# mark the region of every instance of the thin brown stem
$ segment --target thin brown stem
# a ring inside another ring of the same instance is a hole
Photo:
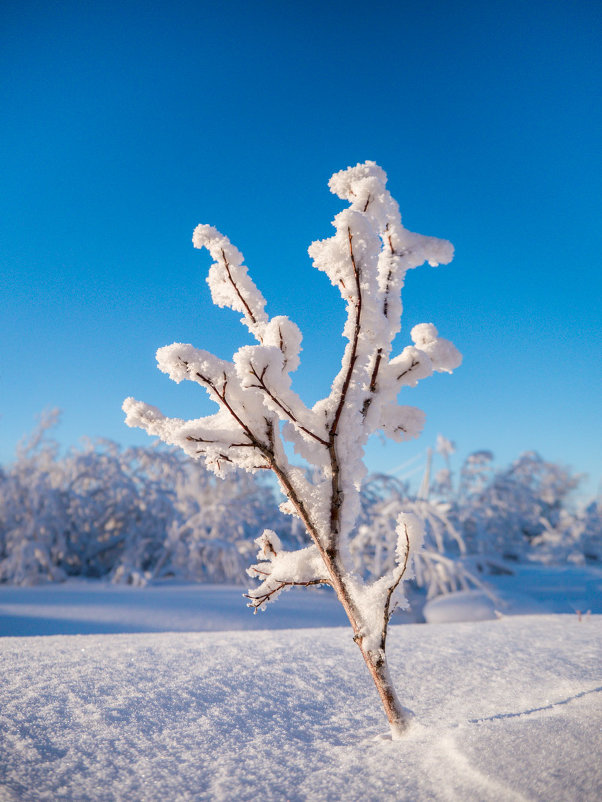
[[[351,356],[340,397],[330,430],[330,435],[331,439],[336,435],[339,421],[343,409],[350,384],[357,356],[357,351],[361,327],[362,297],[360,281],[360,273],[356,263],[353,247],[351,230],[348,226],[348,235],[349,251],[355,279],[357,296],[355,322]]]
[[[347,396],[357,357],[357,352],[361,327],[362,299],[360,273],[353,249],[353,239],[350,227],[348,227],[348,238],[349,252],[355,280],[357,297],[355,308],[355,319],[353,340],[349,363],[341,391],[338,405],[330,428],[328,445],[331,467],[331,505],[330,518],[331,532],[333,539],[333,557],[336,557],[336,542],[339,530],[340,509],[343,501],[340,486],[340,469],[338,457],[336,450],[336,439],[338,426]]]
[[[419,360],[417,360],[413,359],[411,364],[410,367],[405,370],[397,377],[397,381],[401,380],[402,378],[408,374],[416,367],[420,364]]]
[[[265,367],[260,376],[256,371],[255,367],[251,365],[251,373],[256,378],[259,383],[258,385],[250,385],[254,388],[262,390],[284,413],[287,418],[299,429],[326,447],[330,444],[325,440],[298,422],[298,420],[291,410],[282,403],[271,391],[267,386],[264,379],[266,370]]]
[[[370,395],[366,398],[362,407],[362,416],[365,418],[375,393],[377,378],[382,358],[383,349],[379,348],[377,352],[369,388]]]
[[[398,576],[395,581],[388,590],[383,612],[383,625],[381,637],[381,648],[384,652],[385,648],[389,621],[391,616],[389,612],[391,600],[394,592],[401,581],[406,571],[408,563],[410,551],[409,533],[406,524],[404,524],[404,530],[406,543],[406,547],[403,566]]]
[[[253,324],[256,324],[256,319],[251,310],[247,302],[243,296],[238,286],[234,280],[231,273],[230,267],[223,248],[222,247],[221,251],[224,264],[229,280],[231,284],[243,305],[247,315]]]
[[[301,581],[286,581],[274,580],[279,582],[278,586],[267,592],[258,596],[254,596],[250,594],[243,594],[244,597],[250,599],[252,603],[247,606],[253,607],[255,612],[273,596],[285,587],[300,586],[305,587],[319,585],[331,585],[330,581],[326,579],[315,579],[317,580]]]

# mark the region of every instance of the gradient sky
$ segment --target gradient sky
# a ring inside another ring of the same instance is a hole
[[[589,1],[475,2],[227,2],[37,2],[4,0],[0,13],[0,461],[10,461],[17,442],[45,407],[61,407],[64,419],[56,434],[64,445],[75,445],[82,436],[111,438],[125,444],[150,442],[145,434],[124,426],[121,400],[130,395],[160,406],[166,414],[194,418],[213,409],[198,386],[175,385],[155,368],[155,349],[175,341],[188,342],[227,357],[249,338],[233,312],[213,308],[205,280],[210,258],[191,247],[192,228],[201,221],[218,226],[242,251],[272,314],[289,314],[304,332],[304,349],[295,387],[309,403],[326,393],[342,352],[343,303],[324,275],[313,269],[306,251],[310,241],[332,235],[331,219],[344,205],[327,190],[331,173],[369,158],[382,164],[408,229],[451,239],[457,254],[450,266],[418,268],[407,277],[401,349],[413,324],[430,321],[464,353],[464,363],[452,376],[437,375],[399,398],[427,411],[427,426],[421,440],[407,444],[373,442],[367,454],[370,469],[390,471],[426,448],[440,432],[458,443],[456,462],[473,449],[490,448],[502,464],[530,449],[591,475],[587,490],[596,491],[600,475],[600,296],[602,137],[602,5]]]

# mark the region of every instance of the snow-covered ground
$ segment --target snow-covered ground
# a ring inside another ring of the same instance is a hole
[[[594,614],[601,573],[572,574],[572,585],[565,579],[565,596],[592,601],[592,615],[545,613],[563,600],[558,573],[546,571],[530,589],[524,576],[515,581],[545,615],[514,615],[482,621],[392,627],[389,638],[390,665],[402,700],[416,715],[406,739],[394,742],[377,737],[388,731],[378,698],[348,628],[341,627],[335,600],[328,593],[288,592],[264,613],[252,617],[237,589],[180,586],[139,590],[78,583],[42,588],[0,588],[0,619],[13,637],[0,638],[0,800],[393,800],[599,800],[602,796],[602,772],[599,761],[602,721],[602,616]],[[519,597],[513,612],[525,611],[530,605]],[[508,599],[519,589],[506,588],[506,612],[512,611]],[[89,634],[30,636],[63,631]]]
[[[334,594],[327,590],[312,589],[313,592],[296,589],[283,593],[276,603],[270,605],[268,610],[253,614],[243,597],[244,589],[239,586],[194,584],[153,586],[142,588],[119,586],[92,580],[75,580],[65,583],[24,588],[11,586],[0,586],[0,636],[160,632],[250,630],[327,626],[344,626],[347,622],[344,613]]]
[[[253,615],[243,598],[244,588],[239,586],[166,583],[139,588],[115,585],[93,580],[70,580],[69,582],[29,587],[0,585],[0,636],[96,634],[185,631],[189,632],[304,628],[346,626],[348,621],[333,593],[327,589],[292,589],[283,593],[268,609]],[[588,612],[602,614],[602,571],[583,567],[547,567],[526,564],[512,566],[513,575],[487,576],[487,585],[496,597],[492,600],[480,592],[465,594],[450,594],[428,604],[426,619],[431,622],[496,618],[496,611],[505,615]],[[394,614],[393,623],[423,621],[424,597],[414,596],[410,611]]]

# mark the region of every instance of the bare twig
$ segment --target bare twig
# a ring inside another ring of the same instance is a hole
[[[408,374],[421,363],[419,362],[421,361],[413,359],[411,365],[405,370],[397,377],[397,381],[401,380],[402,378]]]
[[[395,590],[398,586],[406,571],[408,563],[410,550],[409,533],[406,525],[404,522],[404,531],[406,543],[406,547],[403,565],[396,579],[387,592],[383,613],[383,626],[381,636],[381,649],[384,651],[386,643],[388,625],[391,615],[389,610],[391,599]]]
[[[331,441],[336,435],[339,421],[346,398],[357,358],[357,351],[361,327],[362,297],[360,281],[360,273],[354,256],[351,230],[348,226],[348,235],[349,251],[355,279],[357,295],[355,322],[351,356],[338,404],[330,430]]]
[[[222,247],[221,251],[224,264],[229,280],[232,286],[237,294],[245,309],[248,316],[253,324],[257,322],[247,302],[243,296],[238,286],[234,280],[231,273],[229,264]]]
[[[330,444],[318,435],[301,424],[291,410],[282,403],[271,391],[266,385],[264,377],[266,372],[267,365],[263,370],[259,376],[255,368],[252,364],[251,367],[251,372],[260,384],[250,386],[264,392],[284,413],[293,424],[299,429],[326,447]]]
[[[365,418],[374,396],[376,389],[377,378],[382,358],[383,351],[380,347],[377,352],[369,388],[370,395],[365,399],[362,408],[362,416]]]
[[[336,450],[336,439],[338,426],[349,388],[357,357],[357,352],[361,327],[362,299],[360,276],[360,272],[356,262],[353,247],[353,238],[350,227],[347,228],[350,259],[352,264],[356,286],[357,298],[355,306],[355,322],[351,353],[346,375],[342,387],[338,405],[330,428],[328,445],[331,465],[331,509],[330,514],[331,532],[333,536],[333,556],[336,556],[336,542],[339,531],[339,516],[342,503],[342,492],[339,485],[340,471],[338,456]]]
[[[288,581],[274,580],[279,583],[278,586],[267,592],[259,596],[254,596],[250,594],[243,594],[244,597],[250,599],[251,603],[247,606],[254,608],[254,613],[273,596],[285,587],[297,586],[301,586],[305,587],[319,585],[331,585],[330,581],[326,579],[315,579],[317,580],[301,581]]]

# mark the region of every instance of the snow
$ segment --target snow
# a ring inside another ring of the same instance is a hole
[[[341,606],[332,592],[314,588],[310,590],[294,589],[281,595],[277,604],[270,606],[269,614],[263,611],[255,615],[248,609],[240,586],[218,585],[157,585],[140,588],[128,586],[115,586],[92,580],[73,580],[66,583],[26,588],[0,585],[0,636],[161,632],[193,632],[272,629],[325,626],[344,626],[348,622]]]
[[[592,611],[594,613],[602,613],[602,571],[593,567],[577,566],[543,566],[535,564],[512,565],[512,574],[502,575],[491,578],[497,594],[503,603],[502,612],[513,614],[540,612],[572,613]]]
[[[392,627],[389,649],[390,666],[404,701],[416,714],[408,735],[398,742],[378,738],[387,729],[375,691],[348,629],[335,628],[245,632],[159,633],[5,638],[0,641],[3,680],[0,690],[0,800],[74,800],[425,800],[597,800],[602,792],[602,777],[596,754],[602,716],[600,673],[602,616],[580,620],[574,615],[517,617],[479,623]]]
[[[487,620],[503,616],[554,613],[570,613],[583,616],[602,613],[602,572],[592,567],[576,566],[545,566],[534,564],[511,564],[498,561],[499,565],[513,572],[488,577],[484,590],[457,591],[439,596],[425,603],[422,612],[427,623],[440,623]]]
[[[486,593],[476,590],[473,591],[460,591],[437,597],[427,602],[424,608],[423,613],[427,623],[444,623],[470,621],[490,620],[496,618],[496,604]]]
[[[0,585],[0,636],[9,636],[160,632],[206,632],[247,630],[251,631],[348,626],[347,619],[333,592],[325,588],[293,588],[281,593],[276,603],[254,615],[247,607],[242,586],[162,582],[144,587],[118,586],[98,580],[72,579],[67,582],[27,587]],[[602,614],[602,571],[592,567],[515,564],[510,567],[514,573],[483,577],[487,591],[495,597],[483,603],[484,594],[447,593],[425,604],[424,594],[412,593],[410,611],[395,610],[392,622],[419,622],[430,608],[449,609],[457,607],[456,600],[464,598],[462,606],[464,620],[480,620],[478,609],[482,603],[503,616],[554,613],[576,615],[582,613]]]
[[[389,667],[403,703],[415,713],[409,732],[392,743],[375,689],[333,593],[322,589],[293,589],[258,616],[247,609],[239,587],[176,584],[134,588],[87,581],[28,588],[0,586],[0,633],[0,649],[0,801],[10,800],[301,800],[531,800],[588,802],[602,798],[602,771],[597,757],[602,719],[602,614],[601,571],[575,567],[554,569],[519,565],[515,575],[494,576],[502,615],[494,620],[391,627],[388,642]],[[452,608],[461,594],[451,594],[438,604]],[[538,610],[544,614],[510,615]]]

